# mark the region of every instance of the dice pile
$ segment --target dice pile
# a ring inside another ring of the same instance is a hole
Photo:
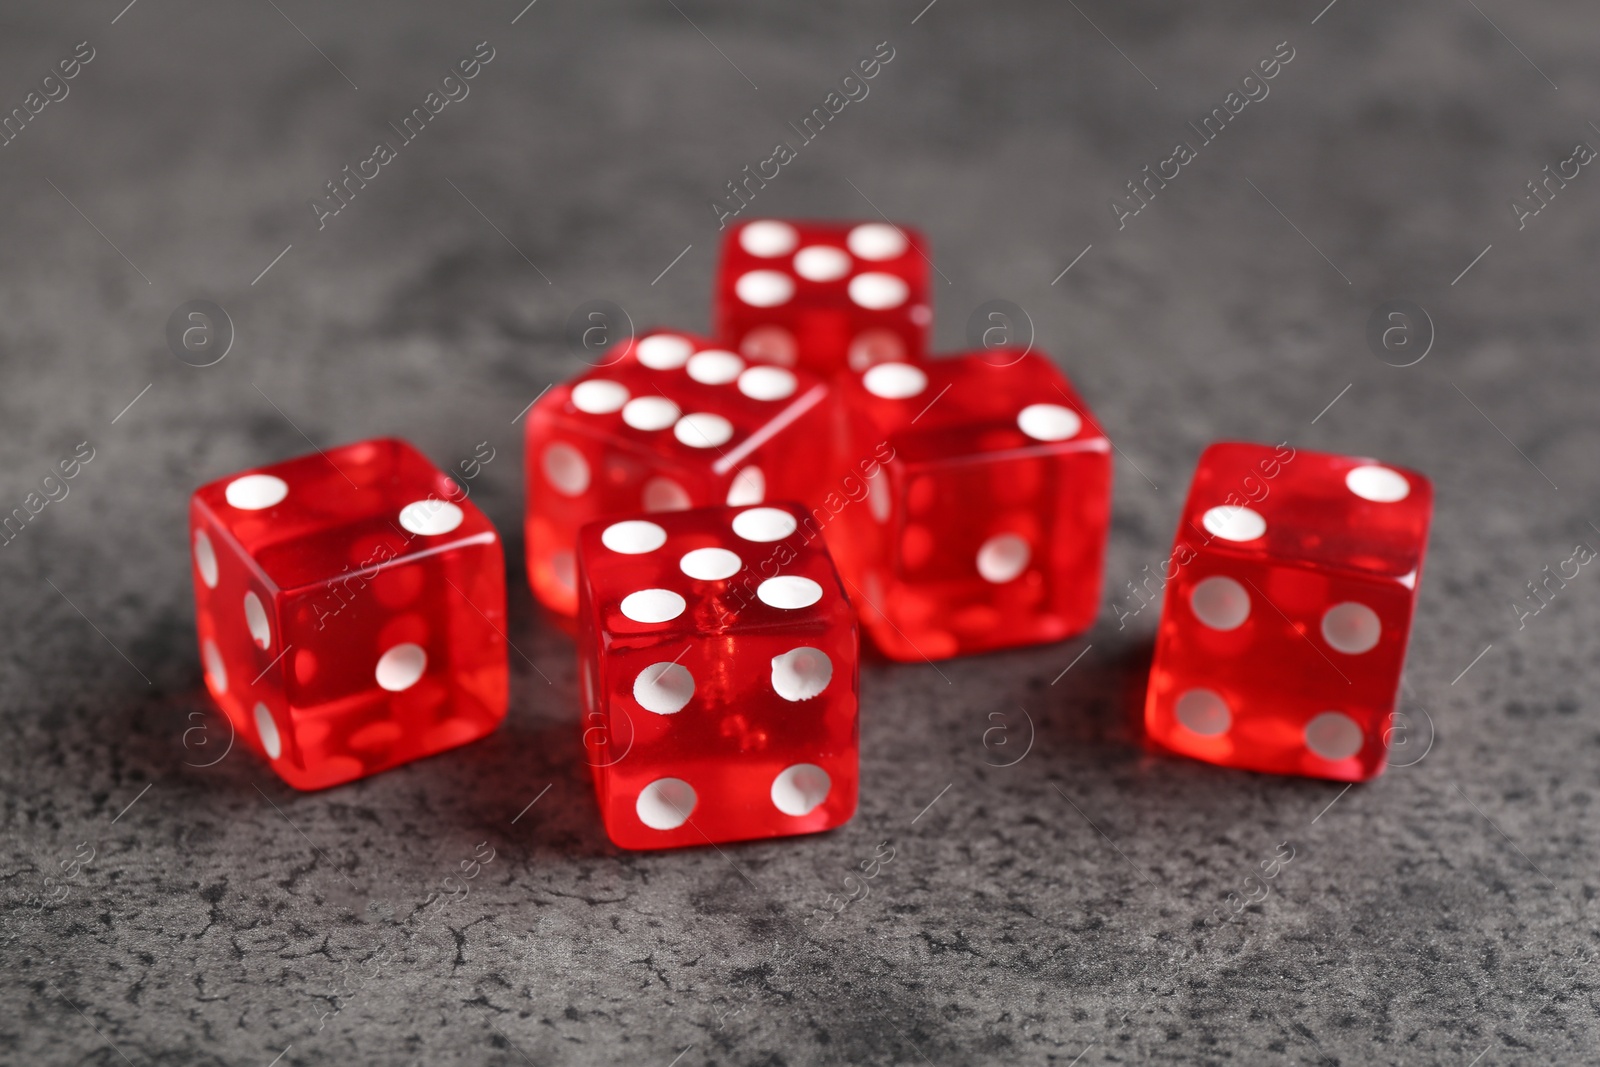
[[[717,280],[714,340],[661,330],[619,344],[597,366],[544,394],[527,416],[526,564],[534,596],[577,631],[581,731],[606,832],[621,847],[647,849],[817,832],[847,822],[858,801],[858,625],[887,658],[918,662],[1059,640],[1088,629],[1096,617],[1110,517],[1111,444],[1074,388],[1041,353],[1004,350],[928,359],[928,265],[921,237],[905,226],[760,220],[730,230]],[[196,490],[190,520],[200,646],[208,688],[235,728],[295,788],[329,787],[478,739],[499,725],[509,702],[503,553],[498,533],[455,482],[404,441],[375,439],[241,473]],[[1202,454],[1170,557],[1142,588],[1166,595],[1144,713],[1149,737],[1173,751],[1230,767],[1356,781],[1381,774],[1425,548],[1433,491],[1424,475],[1364,459],[1224,442]]]

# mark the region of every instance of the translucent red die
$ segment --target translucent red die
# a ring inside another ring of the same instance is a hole
[[[899,660],[934,659],[1061,639],[1087,628],[1096,616],[1110,512],[1111,448],[1086,404],[1051,361],[1037,353],[993,352],[933,360],[923,365],[886,362],[840,383],[842,402],[853,413],[848,454],[877,461],[863,468],[865,490],[834,514],[818,514],[868,633],[884,654]]]
[[[190,539],[200,649],[207,687],[243,742],[264,755],[283,780],[302,790],[336,785],[475,740],[495,729],[507,709],[504,562],[498,533],[459,486],[404,440],[382,439],[357,443],[227,477],[197,489],[190,500]]]
[[[806,513],[798,504],[780,503],[746,508],[716,507],[590,524],[581,531],[578,547],[580,600],[579,670],[584,714],[584,741],[606,832],[621,847],[637,850],[820,832],[847,822],[856,808],[858,773],[858,635],[855,618],[822,539],[801,527]]]
[[[748,359],[787,366],[803,366],[825,376],[845,367],[860,370],[880,361],[921,362],[932,317],[928,291],[928,265],[922,236],[912,228],[883,222],[829,223],[765,219],[734,226],[726,235],[715,292],[716,333]]]
[[[570,617],[577,609],[574,548],[578,529],[586,523],[608,517],[663,512],[717,504],[750,505],[770,498],[809,499],[834,469],[833,388],[805,370],[753,364],[719,345],[683,333],[655,332],[611,350],[603,364],[546,393],[529,413],[526,433],[527,551],[530,582],[537,598],[554,611]]]
[[[1209,446],[1200,459],[1163,577],[1167,585],[1144,715],[1149,736],[1172,750],[1211,762],[1252,770],[1354,781],[1372,778],[1385,769],[1391,723],[1416,601],[1432,508],[1432,484],[1420,473],[1366,459],[1246,443],[1222,443]]]

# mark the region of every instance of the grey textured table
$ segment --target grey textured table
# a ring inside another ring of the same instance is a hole
[[[0,552],[0,773],[5,781],[0,1061],[33,1064],[743,1064],[1592,1062],[1596,1054],[1596,575],[1586,566],[1534,615],[1525,585],[1600,539],[1595,288],[1600,178],[1574,163],[1536,215],[1526,184],[1599,140],[1593,5],[1299,0],[1282,4],[814,4],[487,2],[432,4],[84,2],[6,6],[0,38],[0,105],[8,115],[84,39],[93,53],[0,151],[4,512],[85,441],[94,457]],[[752,203],[749,214],[892,217],[923,225],[935,251],[940,346],[961,346],[970,312],[992,297],[1015,301],[1090,400],[1118,445],[1115,519],[1101,625],[1063,645],[924,666],[869,662],[863,671],[862,804],[847,828],[811,839],[658,854],[621,854],[602,837],[579,749],[570,641],[532,608],[521,560],[520,409],[581,365],[563,340],[567,316],[586,300],[615,300],[638,322],[705,328],[718,225],[710,203],[886,40],[895,58]],[[504,728],[481,744],[324,794],[296,794],[227,739],[201,688],[183,531],[187,493],[226,472],[333,443],[395,432],[450,465],[488,439],[497,455],[473,486],[511,555],[513,706]],[[1118,621],[1116,592],[1166,555],[1180,499],[1203,444],[1226,436],[1377,455],[1436,479],[1437,517],[1406,676],[1401,766],[1363,787],[1234,773],[1146,750],[1136,720],[1157,609]],[[322,227],[309,205],[483,41],[494,51],[475,79]],[[167,317],[192,298],[225,306],[236,335],[223,362],[197,369],[168,351]],[[1404,297],[1426,308],[1438,335],[1421,363],[1376,359],[1365,334],[1374,307]],[[1197,127],[1281,41],[1294,55],[1211,142]],[[1111,202],[1184,140],[1196,153],[1121,229]],[[896,856],[828,923],[817,914],[885,840]],[[493,849],[462,897],[421,907],[462,864]]]

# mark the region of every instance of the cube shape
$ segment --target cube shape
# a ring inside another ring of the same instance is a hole
[[[1110,510],[1111,464],[1109,443],[1086,405],[1052,363],[1039,354],[999,351],[931,360],[927,365],[880,364],[840,385],[844,405],[853,413],[851,453],[862,458],[865,491],[827,516],[828,539],[875,645],[895,660],[927,660],[1060,639],[1087,628],[1096,616]]]
[[[847,821],[856,809],[858,772],[858,635],[855,618],[823,542],[800,527],[804,509],[795,503],[745,508],[716,507],[587,525],[579,539],[580,628],[579,655],[585,717],[584,741],[607,834],[621,847],[645,849],[799,834],[830,829]]]
[[[355,779],[477,739],[495,729],[507,708],[504,563],[498,533],[458,486],[406,441],[383,439],[352,444],[224,478],[195,490],[190,506],[190,543],[195,575],[196,621],[207,686],[240,738],[267,758],[278,775],[298,789],[317,789]]]
[[[527,547],[530,582],[537,599],[559,614],[573,616],[577,606],[574,553],[577,532],[585,523],[611,517],[722,504],[747,505],[770,499],[809,499],[833,468],[834,392],[831,386],[804,370],[751,365],[734,353],[687,334],[657,331],[612,349],[603,365],[547,392],[529,413],[526,435]]]
[[[1374,777],[1385,769],[1389,721],[1396,699],[1421,572],[1432,505],[1432,486],[1424,475],[1364,459],[1253,444],[1220,443],[1203,453],[1182,514],[1172,556],[1163,567],[1166,594],[1146,702],[1146,726],[1151,738],[1170,749],[1211,762],[1259,771],[1356,781]]]
[[[726,236],[716,284],[716,332],[750,360],[807,368],[826,376],[846,367],[861,370],[880,361],[920,362],[924,357],[932,314],[929,304],[928,265],[922,236],[911,228],[880,222],[840,223],[768,220],[736,225]]]

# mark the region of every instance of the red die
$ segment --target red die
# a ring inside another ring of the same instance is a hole
[[[576,611],[574,552],[577,530],[586,523],[606,518],[719,504],[750,505],[771,498],[809,499],[833,467],[833,389],[806,371],[749,365],[738,355],[681,333],[653,333],[615,349],[606,364],[548,392],[529,414],[526,441],[528,571],[535,596],[552,610],[568,616]]]
[[[195,573],[196,621],[207,686],[240,737],[267,757],[276,773],[298,789],[318,789],[361,777],[480,738],[495,729],[507,709],[504,566],[500,541],[491,523],[452,481],[405,441],[389,439],[357,443],[225,478],[199,488],[191,497],[190,536]]]
[[[841,224],[761,220],[738,225],[727,234],[716,287],[716,331],[750,359],[789,366],[800,365],[826,376],[845,366],[858,370],[884,361],[923,361],[932,314],[928,302],[928,265],[921,236],[911,228],[882,223]]]
[[[858,772],[858,635],[854,615],[822,541],[800,529],[798,504],[740,508],[719,507],[586,526],[579,538],[580,668],[586,726],[584,737],[605,827],[612,841],[625,848],[658,848],[816,832],[846,823],[856,808]]]
[[[1380,465],[1371,460],[1235,442],[1209,446],[1200,459],[1164,576],[1169,580],[1144,713],[1150,737],[1173,750],[1215,763],[1253,770],[1355,781],[1375,777],[1385,768],[1389,719],[1395,703],[1417,593],[1432,506],[1432,484],[1421,474]]]
[[[1061,639],[1088,627],[1095,618],[1109,521],[1111,476],[1110,445],[1086,405],[1048,358],[1000,351],[931,361],[921,367],[897,362],[877,365],[840,386],[845,405],[856,414],[852,451],[882,460],[882,468],[868,473],[863,501],[842,508],[828,528],[828,538],[859,605],[864,626],[885,654],[899,660],[930,659]]]

